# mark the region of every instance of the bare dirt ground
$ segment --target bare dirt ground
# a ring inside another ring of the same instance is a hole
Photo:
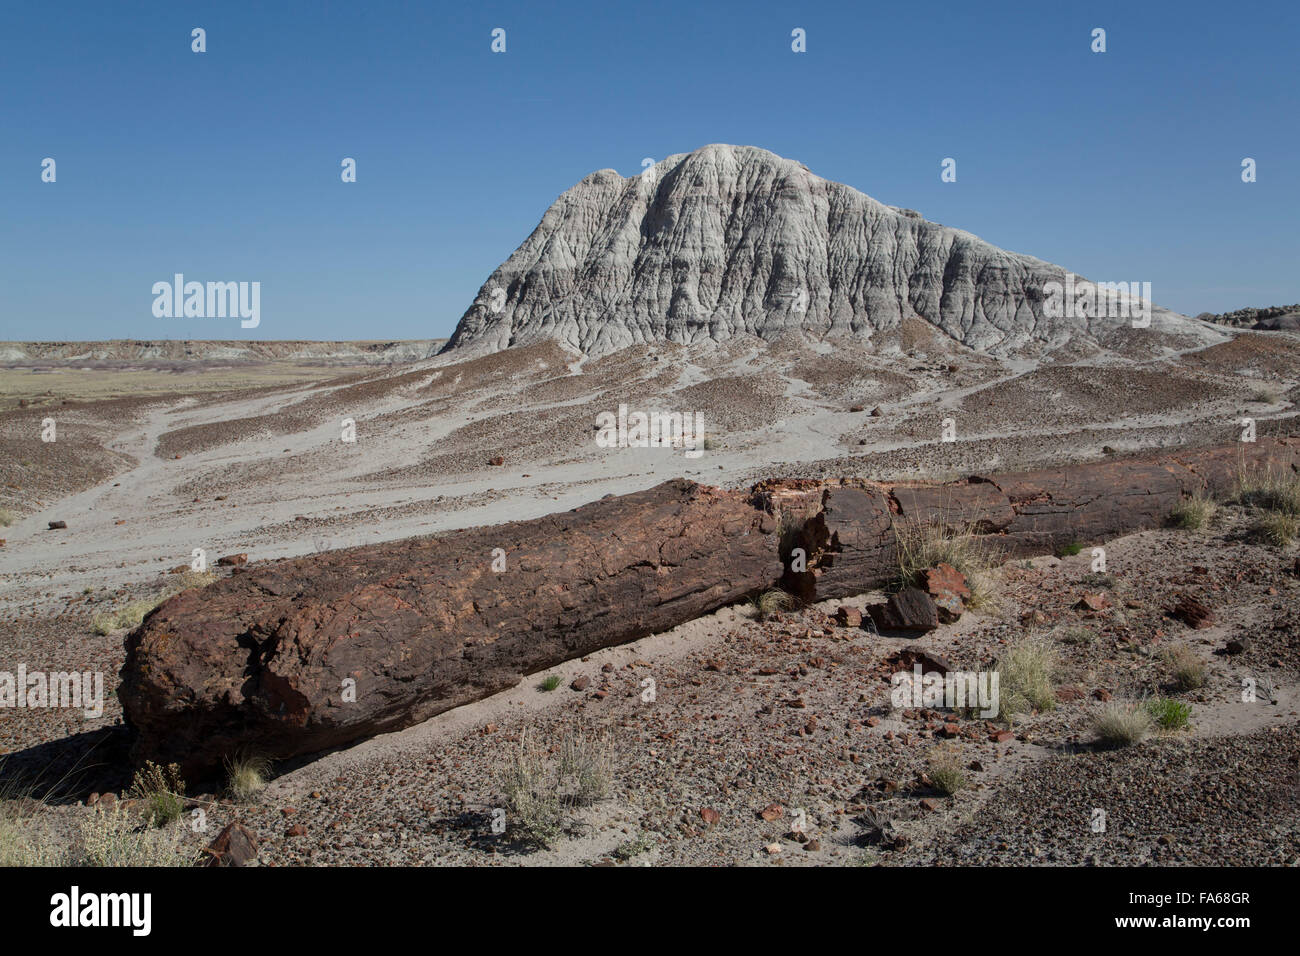
[[[1177,863],[1294,864],[1300,861],[1300,729],[1300,587],[1294,552],[1258,544],[1243,533],[1248,516],[1231,507],[1206,532],[1152,531],[1108,543],[1108,577],[1091,574],[1088,554],[1007,565],[996,571],[995,604],[917,642],[964,669],[988,668],[1009,639],[1042,632],[1060,651],[1057,708],[1017,721],[1011,740],[993,741],[1004,726],[943,711],[890,708],[888,682],[903,643],[835,624],[834,605],[800,609],[760,623],[735,608],[556,669],[558,689],[540,691],[538,674],[514,690],[317,760],[284,767],[258,803],[236,807],[216,794],[199,794],[208,838],[235,817],[258,833],[264,865],[654,863],[792,864]],[[443,356],[385,368],[268,366],[210,387],[211,370],[62,370],[37,390],[0,378],[0,510],[0,670],[93,670],[105,674],[106,710],[96,719],[56,709],[0,711],[4,778],[73,776],[45,811],[58,823],[74,821],[89,790],[120,792],[129,784],[115,686],[124,631],[94,634],[95,615],[159,594],[193,556],[248,552],[251,561],[541,515],[679,476],[737,488],[765,476],[939,477],[1122,455],[1150,447],[1233,442],[1249,417],[1261,433],[1294,434],[1300,387],[1300,336],[1249,332],[1210,348],[1079,355],[1072,363],[998,362],[909,327],[892,354],[796,341],[629,350],[591,361],[546,344],[478,357]],[[611,738],[616,755],[612,797],[579,814],[552,849],[537,850],[491,832],[491,810],[501,803],[500,771],[524,731],[551,747],[578,723]],[[710,444],[698,458],[677,449],[602,449],[593,439],[596,414],[630,408],[703,413]],[[1110,752],[1094,745],[1090,724],[1104,696],[1135,700],[1158,693],[1189,702],[1192,728]],[[1159,652],[1186,644],[1209,668],[1204,688],[1171,693]],[[930,752],[941,742],[958,749],[971,785],[946,798],[925,775]],[[1215,609],[1215,627],[1193,631],[1164,613],[1185,592]],[[1074,609],[1084,591],[1110,595],[1105,611]],[[1254,704],[1241,702],[1243,677],[1260,689]],[[800,809],[807,839],[786,838]],[[56,442],[40,440],[46,418],[57,424]],[[1106,811],[1105,833],[1090,828],[1095,809]],[[355,423],[356,442],[342,440],[345,418]],[[1241,654],[1217,653],[1246,636]]]

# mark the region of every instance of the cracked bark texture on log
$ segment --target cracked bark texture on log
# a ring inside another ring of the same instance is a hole
[[[746,493],[721,491],[680,480],[539,519],[268,563],[164,602],[128,637],[120,694],[127,720],[138,732],[135,758],[179,762],[189,772],[207,772],[241,749],[280,758],[312,752],[413,723],[515,685],[524,675],[610,645],[626,643],[741,600],[781,576],[774,518],[750,505]],[[505,551],[506,572],[491,570],[496,547]],[[356,702],[344,702],[344,680],[356,681]]]
[[[972,523],[1008,558],[1053,550],[1074,541],[1089,545],[1162,524],[1179,498],[1198,491],[1229,492],[1242,469],[1300,470],[1300,439],[1283,439],[966,479],[941,485],[786,480],[760,483],[748,493],[724,491],[681,480],[529,521],[259,564],[204,589],[184,592],[163,603],[129,636],[119,695],[128,721],[137,732],[136,758],[180,762],[189,772],[214,770],[225,756],[252,749],[275,759],[305,754],[405,726],[517,684],[522,676],[596,650],[661,632],[780,583],[808,600],[845,597],[879,587],[897,574],[895,524]],[[786,563],[794,546],[806,549],[807,571],[794,574]],[[505,549],[507,571],[496,574],[491,568],[494,548]],[[356,681],[356,702],[344,702],[343,684]]]
[[[784,557],[795,547],[804,548],[808,569],[802,573],[786,570],[781,585],[807,601],[848,597],[892,581],[898,571],[897,528],[908,529],[940,522],[957,529],[972,525],[1004,559],[1054,552],[1067,543],[1099,544],[1111,538],[1163,525],[1179,499],[1197,493],[1229,494],[1244,469],[1292,473],[1300,469],[1300,438],[1269,439],[1254,443],[1166,452],[1135,458],[969,478],[939,485],[918,483],[879,484],[852,479],[830,484],[808,481],[767,481],[755,487],[756,498],[769,510],[799,515],[799,527],[785,537]]]

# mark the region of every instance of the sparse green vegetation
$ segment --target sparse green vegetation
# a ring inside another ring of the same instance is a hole
[[[1119,702],[1112,702],[1103,706],[1093,723],[1093,729],[1101,743],[1114,747],[1128,746],[1139,742],[1152,730],[1152,719],[1147,708]]]
[[[1262,386],[1255,389],[1252,393],[1250,398],[1250,402],[1270,405],[1277,404],[1281,399],[1281,393],[1276,389],[1269,386]]]
[[[547,676],[539,683],[538,687],[541,691],[548,692],[555,690],[561,685],[561,678],[557,675],[552,674]]]
[[[1057,557],[1073,556],[1077,555],[1083,551],[1085,544],[1076,540],[1063,545],[1057,552]]]
[[[155,826],[161,826],[179,818],[183,810],[185,787],[178,764],[161,766],[147,760],[145,765],[135,773],[130,792],[132,796],[143,801],[145,808],[144,814],[147,822]]]
[[[1175,699],[1158,697],[1147,700],[1143,706],[1154,722],[1163,730],[1174,731],[1183,729],[1188,726],[1191,713],[1191,706],[1185,702]]]
[[[258,795],[265,788],[271,767],[270,761],[261,755],[247,754],[226,759],[225,764],[227,775],[227,789],[233,799],[239,802],[249,802],[255,800]]]
[[[625,862],[653,848],[655,842],[647,836],[643,835],[635,839],[627,841],[621,844],[614,850],[612,855],[619,860]]]
[[[942,745],[932,750],[928,758],[928,775],[936,787],[945,794],[950,796],[969,785],[969,780],[962,765],[959,750],[954,746]]]
[[[1194,690],[1205,685],[1207,677],[1207,665],[1186,645],[1176,645],[1165,650],[1160,657],[1169,670],[1175,687],[1180,691]]]
[[[1218,506],[1210,497],[1198,493],[1179,501],[1171,511],[1170,520],[1175,527],[1191,530],[1199,530],[1205,528],[1210,522],[1217,510]]]
[[[1000,717],[1009,723],[1015,714],[1036,711],[1044,712],[1054,710],[1056,703],[1053,680],[1059,661],[1058,653],[1054,645],[1041,635],[1030,634],[1011,641],[998,658]]]
[[[612,784],[613,749],[610,737],[589,734],[582,726],[570,729],[550,752],[558,752],[558,759],[553,763],[547,759],[548,752],[525,731],[520,738],[519,746],[506,766],[501,784],[504,792],[508,826],[519,839],[539,847],[550,847],[570,828],[569,819],[573,810],[593,805],[606,797]]]

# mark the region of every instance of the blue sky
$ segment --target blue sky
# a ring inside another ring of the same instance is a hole
[[[1300,6],[1290,2],[895,3],[483,3],[224,0],[216,3],[51,0],[0,5],[0,339],[225,338],[387,339],[447,336],[489,273],[525,238],[557,195],[596,168],[637,174],[643,157],[660,158],[716,142],[762,146],[875,197],[1101,281],[1151,281],[1156,303],[1189,313],[1300,301],[1300,68]],[[177,271],[189,279],[261,281],[262,325],[247,331],[232,319],[154,318],[152,285]],[[958,182],[940,182],[942,158],[958,159]],[[340,182],[341,158],[357,159],[358,182]],[[507,29],[507,53],[489,51],[494,27]],[[1107,53],[1089,50],[1094,27],[1107,29]],[[808,53],[790,52],[794,27],[806,29]],[[207,53],[190,51],[193,27],[207,30]],[[1258,182],[1241,182],[1242,158],[1257,160]],[[57,183],[40,182],[44,157],[57,161]]]

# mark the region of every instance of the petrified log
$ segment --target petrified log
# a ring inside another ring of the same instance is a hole
[[[1051,552],[1073,542],[1097,545],[1111,538],[1164,524],[1177,501],[1196,492],[1227,493],[1243,472],[1270,470],[1284,475],[1300,469],[1300,439],[1261,439],[1256,443],[1156,453],[1144,457],[970,478],[943,484],[904,483],[884,484],[846,478],[833,485],[798,480],[765,482],[755,486],[755,500],[772,512],[799,516],[782,547],[788,567],[781,584],[805,600],[843,598],[880,586],[898,575],[898,536],[938,523],[950,529],[990,536],[990,546],[1006,558]],[[796,548],[803,551],[801,568],[791,560]]]
[[[749,504],[747,494],[717,490],[680,480],[544,518],[268,563],[166,601],[129,636],[119,693],[128,722],[138,731],[136,759],[176,762],[192,775],[217,768],[225,756],[252,749],[275,759],[312,752],[406,725],[517,684],[523,675],[599,649],[659,632],[760,591],[781,576],[774,518]]]
[[[761,482],[747,495],[676,481],[540,519],[272,562],[166,601],[129,635],[119,694],[127,720],[138,732],[136,758],[179,762],[190,773],[215,769],[224,756],[252,749],[274,759],[309,753],[410,724],[514,685],[525,675],[592,651],[660,632],[779,583],[808,600],[845,597],[878,587],[897,576],[897,526],[942,523],[992,536],[1003,555],[1042,553],[1073,541],[1090,544],[1163,523],[1179,497],[1203,490],[1226,491],[1244,467],[1292,471],[1300,467],[1300,439],[1263,439],[1254,443],[968,479],[942,485],[796,481]]]

